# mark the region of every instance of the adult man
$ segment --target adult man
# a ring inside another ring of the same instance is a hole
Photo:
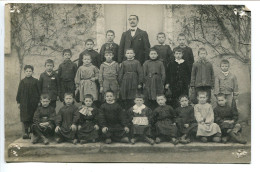
[[[121,39],[119,47],[118,62],[120,63],[125,60],[126,60],[126,57],[124,56],[126,48],[133,48],[135,53],[135,57],[142,65],[149,57],[149,51],[150,45],[148,36],[147,32],[140,29],[137,26],[139,19],[137,15],[130,15],[128,21],[129,19],[130,28],[129,30],[123,33]]]

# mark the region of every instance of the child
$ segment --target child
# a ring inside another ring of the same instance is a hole
[[[98,120],[99,110],[93,106],[93,102],[94,98],[91,94],[86,94],[84,97],[82,104],[83,104],[79,109],[77,113],[78,118],[77,116],[78,122],[77,120],[78,126],[78,132],[77,134],[81,144],[82,144],[92,141],[90,142],[95,142],[98,137],[98,129],[99,131]]]
[[[206,91],[207,93],[208,102],[210,102],[211,98],[211,89],[215,88],[214,87],[214,80],[215,82],[213,67],[211,63],[206,59],[207,53],[206,49],[204,48],[200,48],[198,51],[199,60],[193,64],[192,72],[191,77],[191,81],[190,85],[192,89],[193,92],[195,92],[193,99],[193,103],[196,104],[197,104],[197,99],[196,99],[198,91]]]
[[[242,144],[246,144],[246,140],[242,138],[241,137],[241,125],[237,122],[238,118],[238,116],[237,109],[228,105],[227,102],[227,100],[224,93],[220,93],[216,96],[217,98],[217,106],[214,110],[215,118],[215,122],[220,126],[222,133],[222,142],[226,143],[229,139],[230,137],[235,141]]]
[[[187,144],[185,143],[189,143],[195,138],[197,130],[197,124],[196,120],[194,116],[194,109],[193,107],[189,105],[189,97],[186,95],[181,95],[179,98],[180,107],[177,108],[176,111],[178,117],[178,121],[177,124],[179,129],[180,135],[181,133],[180,143]]]
[[[49,144],[48,138],[47,137],[51,136],[54,132],[55,127],[55,123],[54,119],[56,115],[55,108],[50,105],[51,99],[49,95],[47,94],[42,94],[41,97],[41,106],[38,107],[34,115],[32,129],[32,134],[31,141],[33,144],[37,143],[41,138],[45,145]]]
[[[198,98],[198,105],[197,103],[194,107],[194,113],[196,120],[198,124],[197,136],[200,137],[202,142],[207,142],[209,138],[213,137],[212,141],[213,140],[215,142],[220,142],[221,140],[220,135],[221,137],[221,131],[219,126],[217,125],[219,124],[214,123],[214,115],[213,110],[211,105],[207,103],[207,97],[208,99],[207,92],[203,91],[200,91],[199,90],[197,100]]]
[[[125,55],[127,58],[127,60],[123,61],[119,72],[119,82],[121,85],[120,91],[121,95],[121,99],[123,100],[125,109],[129,109],[133,104],[133,98],[134,100],[136,93],[137,95],[137,90],[142,88],[143,76],[143,71],[141,65],[139,61],[134,59],[135,58],[135,54],[133,49],[127,49],[125,53]]]
[[[106,61],[105,54],[106,51],[109,50],[113,52],[113,59],[111,60],[118,62],[118,53],[119,45],[115,43],[114,42],[115,34],[113,30],[108,30],[106,33],[107,42],[104,44],[102,46],[100,50],[101,62],[102,62]]]
[[[79,90],[80,94],[80,101],[83,102],[84,100],[84,95],[89,94],[91,94],[93,97],[95,102],[96,101],[98,100],[98,88],[97,90],[96,80],[98,80],[99,71],[98,68],[91,63],[92,61],[90,54],[84,54],[83,57],[82,62],[83,60],[83,65],[78,68],[75,78],[75,82],[77,90]]]
[[[154,141],[151,137],[151,127],[152,121],[151,123],[152,117],[152,110],[144,105],[144,96],[139,94],[137,95],[136,96],[134,101],[135,103],[135,105],[128,110],[128,117],[130,117],[131,125],[131,143],[134,144],[135,144],[136,141],[140,139],[144,140],[150,144],[153,145],[154,143]]]
[[[174,53],[177,48],[179,49],[180,47],[183,51],[183,57],[182,57],[188,64],[191,72],[192,69],[192,66],[194,62],[194,57],[192,49],[186,45],[186,36],[182,33],[181,32],[178,36],[177,40],[179,44],[179,46],[173,49],[173,51]]]
[[[170,89],[172,93],[173,101],[173,106],[174,108],[178,107],[178,99],[180,95],[187,95],[189,94],[190,74],[190,69],[188,64],[183,58],[182,60],[183,52],[181,48],[176,48],[174,53],[175,59],[175,60],[170,62],[167,69],[166,74],[166,83],[167,83],[165,87],[166,89]]]
[[[64,62],[59,65],[58,72],[58,79],[60,83],[60,87],[59,91],[60,91],[59,97],[61,102],[65,101],[64,100],[64,94],[67,93],[73,93],[73,97],[74,96],[75,88],[75,84],[74,80],[77,70],[77,65],[70,60],[72,56],[72,53],[70,49],[64,49],[63,52]]]
[[[157,98],[157,102],[159,106],[153,112],[153,120],[155,123],[156,140],[155,141],[157,144],[161,142],[161,139],[166,138],[164,139],[170,140],[174,145],[178,144],[177,136],[178,132],[178,131],[175,121],[176,123],[176,114],[172,107],[168,105],[166,105],[166,97],[163,95],[158,95]]]
[[[225,60],[222,60],[220,64],[221,72],[215,78],[215,95],[221,93],[225,94],[225,96],[227,100],[228,105],[231,107],[232,102],[233,98],[236,101],[239,94],[238,89],[238,85],[236,76],[229,71],[230,64],[228,60],[224,59]]]
[[[85,42],[86,50],[81,53],[80,52],[78,64],[78,68],[83,65],[83,58],[84,54],[90,54],[92,60],[91,60],[93,65],[97,67],[98,68],[100,67],[101,63],[101,61],[99,53],[93,49],[94,45],[94,41],[91,39],[87,39]]]
[[[115,61],[113,61],[114,54],[113,51],[109,50],[106,50],[104,54],[105,54],[106,61],[101,64],[100,68],[99,77],[100,89],[100,93],[103,93],[109,90],[112,90],[115,94],[116,100],[119,96],[119,86],[118,82],[119,64]]]
[[[167,67],[171,59],[172,55],[172,51],[170,46],[165,44],[166,37],[165,33],[161,32],[157,34],[157,40],[159,44],[160,45],[155,45],[153,48],[158,52],[159,56],[158,56],[160,61],[161,60],[163,63],[165,68]]]
[[[24,69],[25,77],[25,78],[20,81],[16,98],[17,103],[20,110],[20,119],[24,126],[24,132],[23,139],[29,139],[30,128],[33,121],[33,117],[34,113],[37,108],[39,102],[40,96],[40,92],[38,84],[38,80],[32,76],[34,69],[34,67],[30,65],[25,65]]]
[[[149,56],[150,56],[150,60],[145,61],[144,65],[143,63],[144,79],[144,83],[145,83],[144,87],[145,95],[149,102],[152,109],[154,109],[156,105],[156,95],[161,94],[163,94],[164,89],[165,75],[165,69],[162,61],[158,60],[158,54],[156,50],[154,49],[150,49]]]
[[[56,117],[55,123],[56,123],[55,133],[57,134],[58,138],[56,139],[57,143],[60,143],[64,141],[68,141],[73,143],[74,144],[78,143],[77,142],[77,140],[75,136],[77,128],[76,124],[77,118],[76,113],[78,109],[74,104],[73,98],[73,94],[71,93],[65,93],[64,98],[64,105],[59,111]]]
[[[129,131],[127,118],[125,113],[118,103],[115,102],[115,97],[113,91],[109,90],[105,93],[105,98],[106,102],[100,106],[101,113],[100,118],[100,123],[102,130],[103,135],[105,139],[105,143],[109,145],[112,141],[119,141],[125,143],[129,143],[129,139],[127,135],[128,135]]]
[[[53,71],[54,65],[54,61],[50,59],[47,59],[45,62],[45,72],[44,72],[40,75],[39,82],[40,90],[42,94],[49,94],[51,99],[50,106],[56,108],[56,101],[58,96],[59,90],[60,85],[59,87],[58,75]]]

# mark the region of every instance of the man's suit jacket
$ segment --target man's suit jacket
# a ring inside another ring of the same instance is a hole
[[[125,50],[128,48],[133,48],[135,53],[135,59],[139,60],[139,61],[142,65],[145,61],[145,60],[149,59],[149,52],[150,44],[147,32],[137,28],[137,29],[134,36],[132,38],[131,33],[131,31],[129,30],[123,33],[121,39],[119,47],[118,62],[120,63],[125,60],[126,60],[125,54]]]

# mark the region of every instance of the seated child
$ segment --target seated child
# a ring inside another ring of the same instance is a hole
[[[138,140],[144,140],[150,144],[153,145],[155,140],[151,139],[152,132],[151,130],[152,110],[144,105],[144,96],[142,95],[136,95],[134,102],[135,102],[135,105],[128,110],[128,117],[130,118],[131,122],[131,143],[134,144]]]
[[[149,105],[153,110],[157,106],[156,99],[156,95],[161,94],[163,94],[164,90],[165,74],[165,69],[162,61],[158,60],[158,54],[156,50],[154,49],[150,49],[149,55],[150,59],[145,61],[144,65],[143,63],[144,81],[145,85],[144,86],[144,91],[145,95],[148,100]]]
[[[75,78],[75,82],[77,90],[80,94],[80,101],[83,102],[84,96],[84,95],[89,94],[91,94],[93,97],[95,102],[96,101],[98,100],[98,89],[96,83],[96,82],[98,79],[99,73],[99,69],[95,66],[92,64],[92,60],[90,54],[84,54],[83,57],[82,62],[83,60],[83,65],[78,68]]]
[[[198,102],[199,103],[194,106],[194,113],[196,120],[198,124],[197,136],[200,137],[202,142],[207,142],[209,138],[214,137],[211,139],[215,142],[220,142],[221,140],[221,132],[220,128],[218,124],[214,123],[214,115],[212,107],[208,102],[207,104],[207,92],[205,91],[199,91],[197,96]]]
[[[227,102],[227,103],[231,108],[232,101],[237,99],[239,94],[238,89],[238,85],[236,76],[229,71],[230,65],[229,61],[225,59],[223,60],[222,60],[220,64],[221,72],[215,78],[215,95],[216,95],[220,93],[226,94],[225,95]]]
[[[112,30],[108,30],[106,33],[107,42],[104,44],[102,46],[100,50],[101,62],[101,63],[105,61],[106,60],[105,56],[105,52],[108,50],[112,51],[113,55],[114,53],[112,60],[116,62],[118,62],[118,53],[119,45],[115,43],[114,44],[115,32]]]
[[[170,46],[166,44],[165,43],[166,37],[165,33],[161,32],[157,34],[157,40],[159,44],[160,45],[156,45],[153,47],[156,51],[157,50],[159,57],[158,55],[159,61],[160,59],[163,63],[165,68],[167,67],[172,57],[172,51]]]
[[[24,132],[23,139],[29,139],[31,131],[30,131],[32,123],[33,123],[33,117],[36,110],[37,109],[40,98],[40,91],[38,85],[38,79],[37,79],[33,77],[32,76],[34,70],[33,66],[29,65],[25,65],[24,69],[25,77],[25,78],[20,81],[16,98],[17,103],[20,110],[20,119],[24,126]]]
[[[235,107],[230,107],[227,102],[227,100],[224,93],[219,93],[217,96],[217,107],[214,109],[215,121],[220,127],[222,132],[222,142],[226,143],[229,139],[231,137],[234,141],[242,144],[246,144],[247,141],[241,137],[241,133],[242,129],[240,124],[237,122],[238,118],[237,108],[236,110]]]
[[[77,113],[77,117],[78,121],[77,122],[78,126],[78,130],[77,134],[78,138],[79,139],[81,144],[82,144],[92,141],[90,142],[95,142],[98,137],[99,137],[98,132],[99,128],[98,124],[98,120],[99,110],[95,107],[93,105],[93,101],[94,99],[92,95],[90,94],[86,94],[84,97],[82,104],[83,104],[79,109]]]
[[[47,138],[53,134],[54,132],[55,127],[55,123],[54,119],[56,114],[55,108],[51,106],[50,105],[51,99],[49,95],[47,94],[43,94],[42,93],[40,103],[41,101],[41,106],[38,107],[34,115],[32,129],[32,133],[31,142],[34,144],[38,142],[41,139],[45,145],[49,144],[49,142]]]
[[[164,139],[171,140],[172,143],[176,145],[178,142],[177,137],[178,131],[175,121],[176,123],[176,114],[174,110],[171,106],[167,105],[166,104],[166,97],[163,95],[158,95],[157,98],[157,102],[159,106],[153,112],[153,120],[155,124],[156,139],[155,141],[157,144],[161,142],[161,139],[166,138]]]
[[[114,92],[110,90],[108,90],[105,94],[105,98],[106,102],[100,106],[101,113],[100,116],[100,125],[102,128],[102,132],[105,139],[105,143],[109,144],[113,141],[119,141],[125,143],[129,143],[128,132],[129,134],[128,122],[127,117],[125,113],[119,104],[115,102],[115,99]]]
[[[73,93],[73,97],[74,96],[75,88],[75,84],[74,80],[77,70],[77,65],[73,62],[71,61],[72,53],[70,49],[64,49],[63,51],[63,55],[64,61],[59,65],[58,72],[58,79],[60,83],[59,86],[60,86],[59,93],[60,91],[59,97],[61,102],[65,101],[64,100],[64,94],[67,93]]]
[[[104,52],[104,56],[106,60],[106,61],[101,64],[100,68],[99,77],[100,89],[100,93],[104,93],[109,90],[112,90],[115,94],[116,100],[119,96],[119,86],[118,82],[119,64],[115,61],[113,59],[114,55],[112,51],[111,50],[107,50]]]
[[[77,140],[75,136],[76,134],[77,129],[76,122],[77,120],[76,113],[78,109],[77,106],[74,105],[73,94],[71,93],[65,93],[64,98],[64,105],[59,111],[56,117],[55,124],[56,122],[55,134],[56,132],[57,136],[58,136],[56,140],[58,144],[64,141],[72,142],[74,144],[78,143],[77,142]]]
[[[196,120],[194,116],[194,108],[190,105],[189,104],[189,99],[187,95],[181,95],[179,98],[180,107],[177,108],[176,111],[178,117],[178,121],[177,124],[181,135],[180,142],[181,143],[185,144],[190,142],[195,138],[197,131],[197,124]]]
[[[54,61],[50,59],[47,59],[45,62],[45,71],[41,74],[39,79],[39,83],[41,94],[49,94],[51,99],[50,106],[56,108],[56,103],[59,92],[59,82],[57,74],[53,71],[54,65]]]

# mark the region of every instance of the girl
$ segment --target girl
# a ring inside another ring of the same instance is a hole
[[[175,59],[176,60],[172,60],[169,64],[166,73],[166,84],[165,88],[168,89],[170,89],[172,93],[173,103],[173,107],[176,108],[179,106],[178,103],[178,99],[180,95],[188,95],[189,91],[190,78],[190,74],[191,72],[188,63],[184,60],[182,59],[183,53],[182,49],[180,48],[176,48],[174,53]]]
[[[38,80],[32,76],[34,69],[34,67],[30,65],[25,65],[24,69],[25,77],[25,78],[20,81],[16,98],[17,103],[20,110],[20,119],[24,126],[24,132],[23,139],[29,139],[30,128],[33,121],[34,112],[36,111],[39,102],[40,96],[40,91],[38,85]]]
[[[77,140],[75,136],[77,128],[76,124],[77,118],[76,113],[78,109],[77,106],[74,105],[73,97],[73,93],[65,93],[64,98],[64,106],[60,109],[58,113],[55,121],[56,125],[55,132],[57,134],[58,138],[56,139],[57,143],[62,143],[60,142],[66,141],[73,142],[75,145],[77,142]]]
[[[119,83],[121,83],[121,87],[120,90],[121,94],[121,98],[124,102],[124,105],[125,109],[129,109],[133,104],[133,98],[134,100],[136,93],[137,95],[137,89],[143,88],[142,87],[143,77],[143,73],[141,65],[139,61],[134,59],[135,55],[134,50],[132,49],[127,49],[125,55],[127,58],[127,60],[123,61],[121,65],[121,68],[119,74]]]
[[[98,68],[91,63],[91,58],[90,54],[84,54],[83,57],[83,65],[79,67],[75,77],[75,82],[77,89],[80,93],[80,101],[83,102],[84,100],[84,95],[89,94],[93,95],[94,101],[97,101],[98,99],[98,91],[97,86],[95,81],[98,80],[99,72]]]
[[[135,105],[128,110],[128,116],[130,119],[132,125],[131,126],[131,143],[134,144],[139,139],[145,140],[147,142],[152,145],[154,144],[154,140],[152,139],[151,138],[151,123],[152,117],[151,119],[152,114],[152,110],[144,105],[144,96],[142,95],[136,95],[134,102],[135,102]]]
[[[196,120],[198,124],[197,136],[201,137],[201,141],[203,142],[207,142],[210,137],[214,137],[213,138],[212,140],[215,142],[220,142],[221,140],[220,135],[221,137],[221,132],[220,128],[218,124],[214,123],[214,115],[212,107],[208,102],[207,104],[207,92],[205,91],[199,91],[197,96],[198,102],[199,103],[194,106],[194,112]]]
[[[185,144],[190,142],[192,137],[192,139],[194,139],[196,135],[197,129],[197,123],[194,116],[194,109],[193,107],[189,105],[189,99],[187,95],[181,95],[179,98],[180,108],[179,106],[176,110],[176,113],[178,117],[177,124],[181,135],[180,142],[181,143]]]
[[[145,85],[144,87],[145,95],[150,103],[150,106],[154,109],[156,105],[156,95],[161,94],[163,94],[164,89],[165,75],[165,70],[164,65],[162,61],[158,59],[158,54],[156,50],[154,49],[150,49],[150,54],[149,52],[150,60],[147,60],[143,65],[144,77],[144,81]]]
[[[32,133],[31,141],[33,144],[37,143],[39,139],[41,139],[45,145],[49,144],[48,137],[54,134],[55,124],[54,119],[56,115],[55,108],[50,105],[51,101],[51,99],[49,95],[47,94],[42,94],[41,97],[41,106],[38,107],[34,115],[33,121],[34,123],[32,126]]]
[[[155,122],[156,138],[155,142],[158,144],[159,143],[160,143],[162,138],[166,138],[167,140],[171,140],[172,143],[176,145],[178,142],[177,138],[178,130],[176,126],[176,114],[171,106],[167,105],[166,104],[166,99],[164,95],[158,95],[157,98],[157,102],[159,106],[159,107],[156,108],[153,113],[153,121]]]
[[[99,110],[92,105],[94,99],[92,95],[88,94],[87,93],[84,97],[83,105],[81,106],[77,112],[77,116],[78,122],[77,120],[78,126],[78,139],[79,139],[81,144],[87,143],[89,141],[95,142],[98,137],[98,129],[99,131],[98,120]]]

